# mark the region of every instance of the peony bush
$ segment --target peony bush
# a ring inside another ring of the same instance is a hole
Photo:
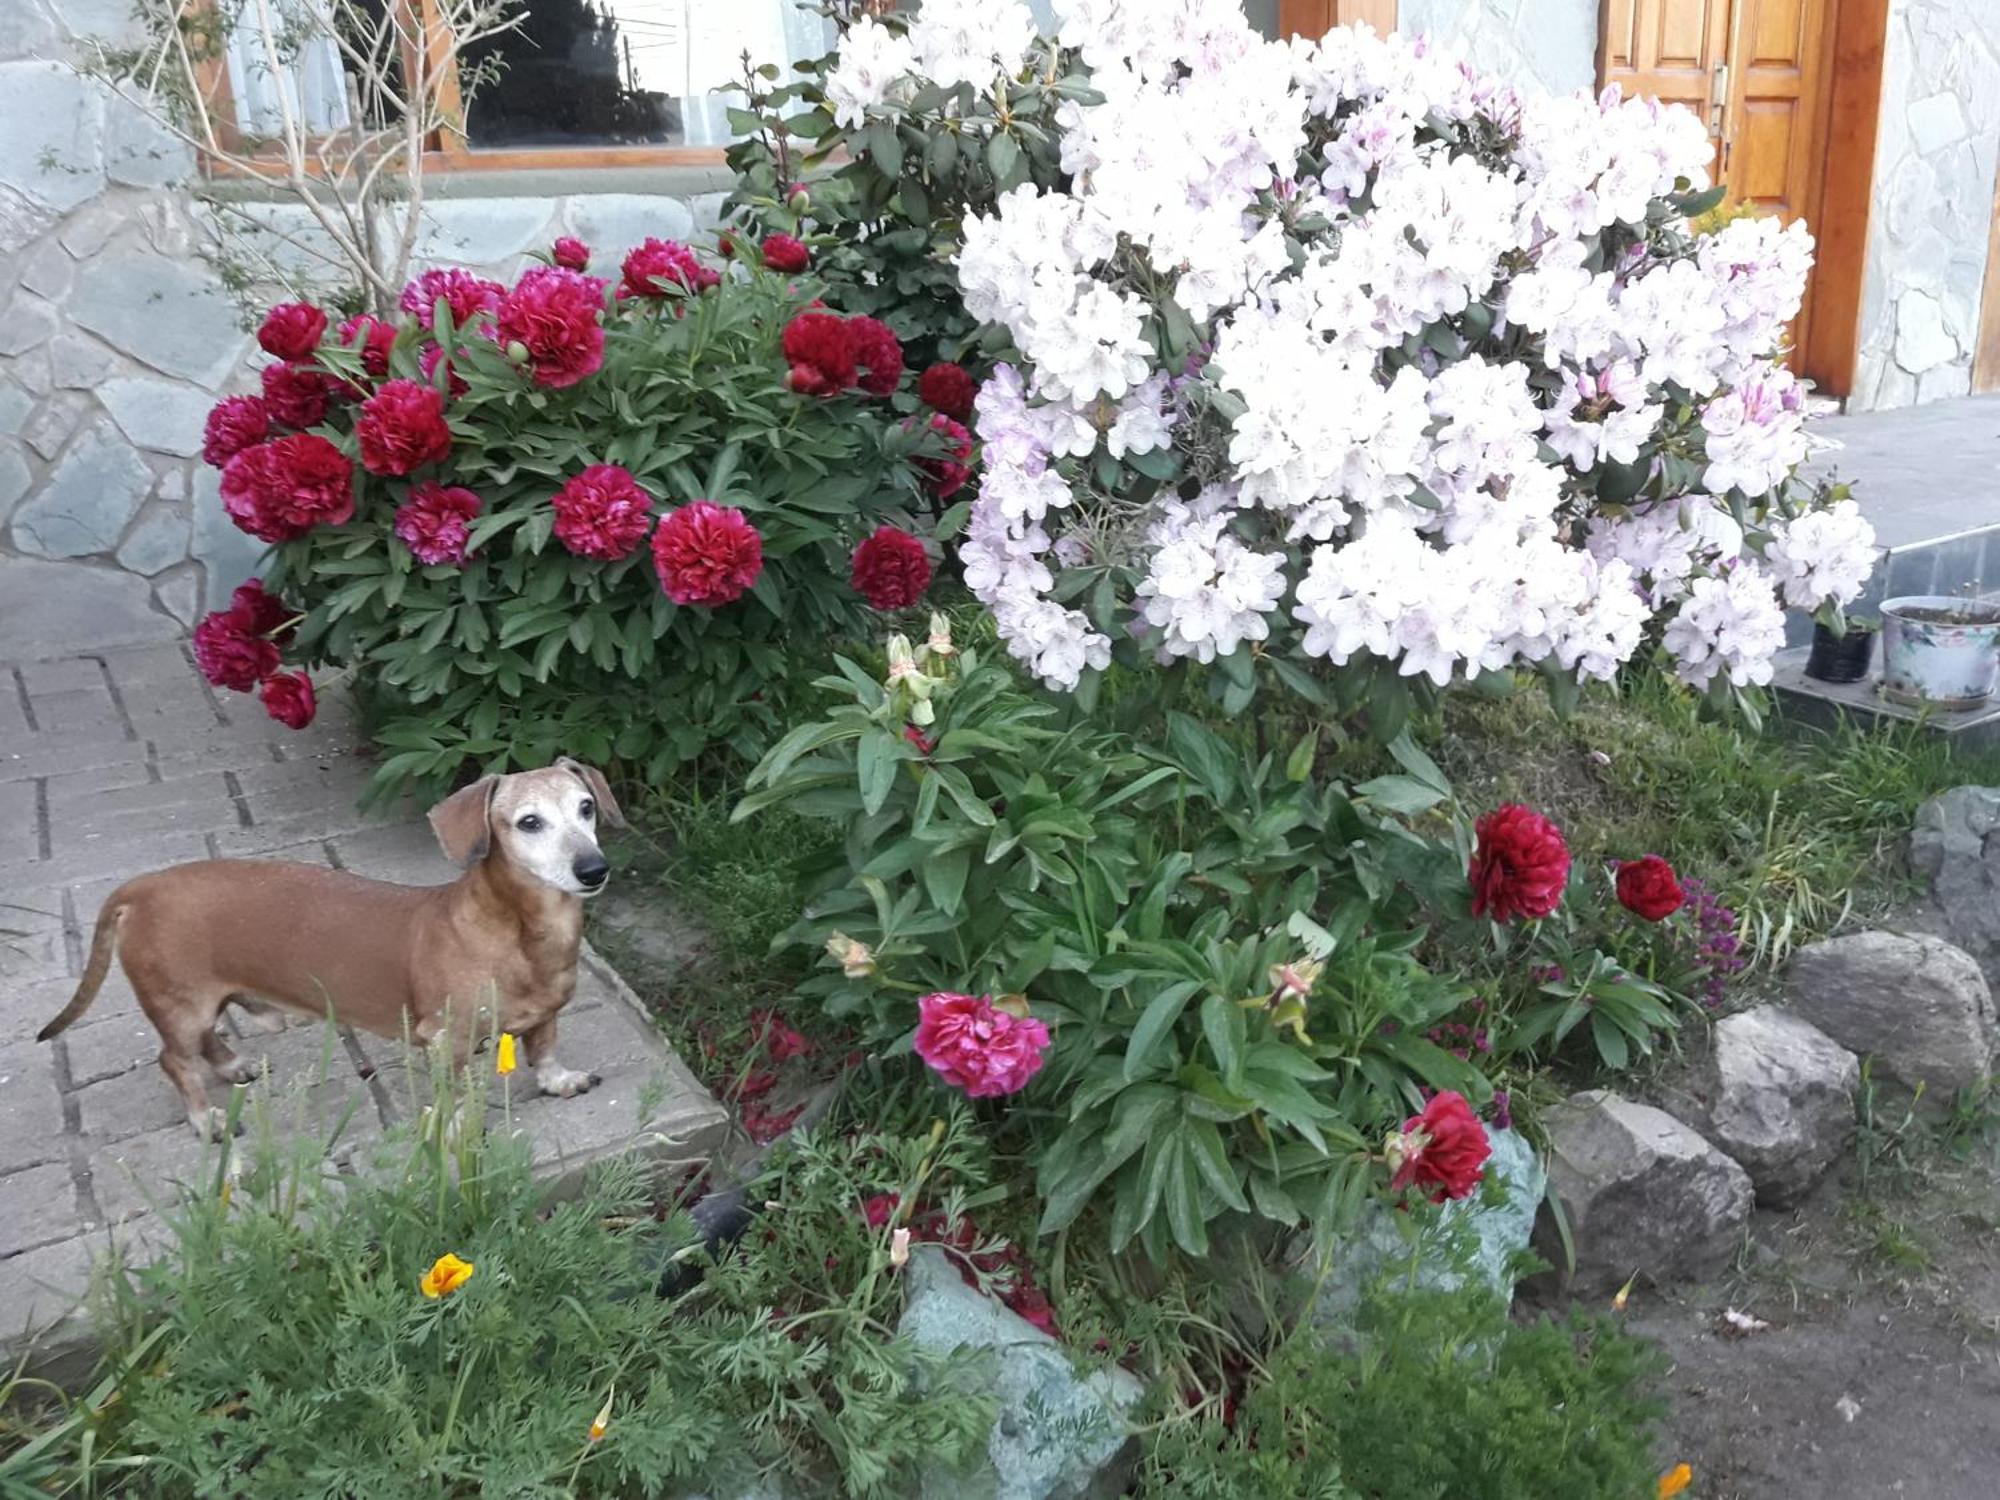
[[[406,288],[395,320],[355,317],[338,326],[306,303],[273,307],[260,329],[263,394],[229,397],[210,414],[203,446],[231,521],[273,548],[262,577],[196,631],[203,669],[217,686],[258,694],[275,718],[300,726],[313,716],[313,669],[352,668],[387,754],[377,776],[383,790],[582,754],[658,779],[716,747],[754,758],[784,720],[797,645],[868,635],[881,614],[917,604],[932,580],[927,516],[938,496],[964,483],[971,439],[908,390],[899,340],[879,321],[824,311],[797,242],[713,257],[653,238],[614,266],[597,267],[587,246],[565,239],[509,287],[454,268],[426,271]]]

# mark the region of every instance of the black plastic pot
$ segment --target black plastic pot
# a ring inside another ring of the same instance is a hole
[[[1829,683],[1850,683],[1864,680],[1869,674],[1877,631],[1850,627],[1845,635],[1837,636],[1824,624],[1815,623],[1811,648],[1804,670],[1806,677]]]

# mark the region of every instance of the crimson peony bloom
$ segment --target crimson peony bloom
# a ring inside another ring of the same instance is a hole
[[[552,248],[552,258],[556,266],[578,272],[587,270],[592,253],[588,245],[577,237],[565,236],[556,240]]]
[[[920,539],[894,526],[883,525],[856,547],[852,557],[851,580],[853,587],[867,598],[873,608],[886,612],[909,607],[922,597],[931,580],[932,566]]]
[[[796,274],[806,270],[810,261],[810,254],[806,245],[794,236],[775,232],[764,239],[761,248],[764,263],[770,269],[789,274]]]
[[[632,554],[653,522],[652,497],[638,485],[626,468],[602,463],[587,468],[567,482],[552,499],[555,512],[554,534],[572,554],[614,562]]]
[[[928,489],[936,498],[945,499],[958,492],[970,478],[973,443],[971,435],[965,427],[951,417],[938,413],[931,418],[930,427],[944,439],[950,456],[945,458],[919,458],[914,461],[917,468],[926,476]]]
[[[419,356],[420,370],[425,381],[435,386],[437,366],[442,362],[445,369],[446,381],[450,396],[454,399],[467,393],[470,388],[467,382],[456,374],[451,361],[445,359],[443,347],[435,343],[425,346]]]
[[[537,384],[551,388],[570,387],[601,368],[605,335],[601,323],[604,282],[560,267],[536,267],[524,272],[514,289],[502,299],[496,319],[496,335],[503,346],[520,345]]]
[[[443,395],[433,386],[416,380],[397,379],[386,382],[362,404],[355,425],[363,465],[371,474],[401,476],[449,456],[453,437],[443,415]]]
[[[297,632],[293,622],[300,611],[265,590],[261,580],[253,578],[240,585],[233,591],[230,614],[235,616],[248,633],[269,638],[282,646]]]
[[[280,425],[297,429],[309,428],[324,420],[330,401],[331,393],[329,379],[317,369],[306,365],[274,364],[264,368],[261,373],[264,406],[270,419]]]
[[[872,395],[885,396],[893,393],[899,384],[904,367],[903,353],[899,340],[887,325],[872,317],[858,316],[848,320],[849,339],[857,363],[864,372],[860,381],[862,389]]]
[[[1389,1155],[1395,1168],[1390,1187],[1396,1192],[1415,1185],[1435,1203],[1464,1198],[1478,1187],[1491,1148],[1487,1133],[1462,1094],[1444,1090],[1431,1098],[1420,1114],[1405,1121],[1401,1135],[1391,1138]]]
[[[691,293],[717,285],[720,279],[717,273],[701,265],[690,248],[680,242],[649,238],[626,256],[622,266],[621,296],[659,298],[667,295],[666,285],[672,283]]]
[[[445,301],[455,328],[461,329],[479,312],[494,312],[506,290],[500,283],[478,277],[460,268],[427,270],[406,285],[400,295],[399,307],[414,316],[426,330],[433,328],[437,301]]]
[[[327,326],[327,316],[321,309],[303,302],[278,304],[268,311],[257,333],[257,341],[264,350],[279,359],[288,362],[308,359],[313,355]]]
[[[784,329],[781,342],[790,370],[789,382],[792,390],[804,395],[831,396],[839,394],[854,383],[856,376],[856,356],[848,324],[836,315],[820,311],[805,311],[794,316]]]
[[[1622,905],[1647,921],[1659,922],[1678,911],[1685,902],[1686,895],[1671,865],[1661,857],[1650,854],[1638,860],[1621,862],[1617,869],[1615,884],[1617,898]]]
[[[960,1088],[972,1099],[1017,1093],[1042,1068],[1051,1041],[1046,1025],[1031,1017],[1018,1017],[994,1007],[989,997],[935,992],[918,1000],[920,1016],[914,1044],[917,1055],[949,1084]]]
[[[364,372],[370,377],[380,379],[387,375],[391,350],[397,336],[396,326],[367,314],[360,314],[345,320],[338,332],[338,341],[344,347],[360,346]]]
[[[1481,818],[1476,825],[1477,842],[1468,873],[1471,886],[1473,914],[1504,923],[1520,917],[1539,918],[1548,916],[1560,904],[1571,861],[1563,836],[1555,824],[1538,812],[1517,804],[1507,804]]]
[[[469,524],[480,515],[483,503],[477,494],[463,487],[447,487],[434,481],[414,485],[395,515],[394,530],[419,562],[426,565],[461,564],[466,560],[469,541]]]
[[[762,538],[740,511],[698,499],[665,515],[651,539],[654,562],[664,592],[675,604],[686,606],[717,607],[734,602],[755,583],[763,570]]]
[[[205,679],[214,686],[246,693],[280,667],[280,652],[276,644],[253,629],[247,614],[233,605],[230,610],[210,612],[194,628],[192,645],[197,665]]]
[[[353,517],[354,503],[351,462],[329,441],[314,434],[293,434],[247,448],[230,459],[223,471],[220,489],[225,509],[239,528],[263,541],[279,542],[295,538],[318,524],[341,525]]]
[[[977,383],[961,365],[951,362],[939,362],[931,365],[919,376],[916,393],[927,406],[961,423],[970,421],[977,393]]]
[[[310,724],[316,712],[316,700],[311,680],[303,671],[275,672],[264,679],[260,691],[261,700],[269,716],[293,730],[302,730]]]
[[[240,395],[224,399],[212,409],[206,420],[202,453],[205,462],[220,469],[238,452],[263,440],[269,434],[270,414],[264,401],[258,396]]]

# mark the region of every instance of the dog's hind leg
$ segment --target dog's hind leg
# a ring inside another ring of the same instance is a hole
[[[257,1065],[239,1056],[219,1032],[211,1029],[203,1039],[201,1045],[202,1056],[214,1073],[224,1081],[233,1085],[243,1085],[252,1082],[260,1072]]]
[[[229,1001],[236,1008],[238,1023],[246,1034],[276,1034],[287,1029],[288,1023],[286,1014],[281,1008],[241,994],[232,994]]]
[[[182,1096],[190,1125],[203,1140],[219,1140],[226,1129],[226,1113],[212,1105],[208,1093],[208,1055],[212,1046],[221,1045],[213,1030],[224,999],[219,995],[207,996],[189,993],[164,994],[134,985],[141,1005],[161,1037],[160,1067]]]

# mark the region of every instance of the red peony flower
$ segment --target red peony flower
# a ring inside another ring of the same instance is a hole
[[[297,429],[309,428],[324,420],[330,401],[330,381],[321,371],[306,365],[274,364],[265,367],[261,373],[264,405],[270,419],[280,425]]]
[[[253,446],[233,456],[223,470],[220,489],[225,508],[238,528],[266,542],[280,542],[300,536],[317,524],[344,524],[355,512],[351,463],[331,442],[314,434],[293,434]]]
[[[852,556],[851,581],[854,588],[865,596],[873,608],[885,612],[909,607],[924,595],[933,574],[930,559],[918,538],[894,526],[883,525],[857,546]]]
[[[224,399],[211,410],[205,424],[202,456],[209,465],[220,468],[238,452],[263,440],[269,433],[270,414],[265,402],[258,396],[240,395]]]
[[[568,236],[556,239],[552,248],[552,258],[556,266],[578,272],[587,270],[591,255],[590,247],[580,239]]]
[[[355,425],[363,465],[371,474],[401,476],[449,456],[453,437],[443,415],[443,396],[435,387],[416,380],[398,379],[386,382],[362,404]]]
[[[755,583],[763,570],[762,539],[740,511],[699,499],[668,513],[660,522],[651,541],[654,560],[663,591],[674,603],[714,608],[734,602]]]
[[[1003,1302],[1018,1316],[1052,1338],[1060,1336],[1052,1305],[1045,1292],[1031,1281],[1017,1282],[1002,1295]]]
[[[848,320],[849,339],[857,364],[866,372],[859,381],[863,389],[871,395],[887,396],[896,390],[904,369],[904,358],[900,342],[887,325],[871,317],[858,316]]]
[[[856,354],[848,323],[835,314],[809,310],[793,317],[782,333],[782,349],[790,367],[789,383],[793,391],[806,395],[831,396],[839,394],[854,383],[856,376]]]
[[[724,259],[734,259],[737,252],[737,241],[732,231],[726,229],[718,232],[717,239],[717,253]]]
[[[947,1082],[975,1099],[1017,1093],[1042,1067],[1051,1041],[1045,1024],[1031,1017],[1018,1017],[995,1008],[988,997],[936,992],[919,998],[920,1019],[914,1042],[916,1053]]]
[[[1623,861],[1618,865],[1615,884],[1617,898],[1622,905],[1645,920],[1653,922],[1662,921],[1680,909],[1687,898],[1671,864],[1661,857],[1650,854],[1636,861]]]
[[[920,399],[934,410],[963,423],[970,420],[977,394],[977,384],[961,365],[950,362],[937,362],[925,369],[918,379],[917,392]]]
[[[235,608],[209,613],[194,628],[192,645],[198,669],[213,686],[246,693],[280,667],[280,652],[276,644],[251,629],[245,615]]]
[[[770,269],[792,275],[805,271],[809,265],[810,255],[807,246],[795,237],[781,233],[775,233],[765,238],[761,247],[764,263]]]
[[[261,580],[253,578],[244,582],[233,591],[230,614],[236,617],[248,633],[270,638],[282,647],[296,632],[293,622],[300,611],[265,590]]]
[[[266,352],[283,361],[305,360],[313,355],[327,326],[327,316],[321,309],[303,302],[278,304],[268,311],[257,333],[257,341]]]
[[[338,332],[339,343],[344,347],[360,346],[364,371],[372,378],[380,379],[387,375],[391,350],[397,336],[396,326],[366,314],[360,314],[345,320]]]
[[[969,481],[974,444],[971,435],[965,427],[951,417],[937,412],[930,420],[931,429],[943,438],[950,456],[945,458],[919,458],[914,461],[917,468],[926,476],[928,489],[936,498],[945,499],[957,493]]]
[[[503,346],[520,345],[524,352],[516,356],[530,361],[535,382],[551,389],[572,386],[602,367],[604,336],[601,321],[604,282],[560,267],[536,267],[525,272],[515,287],[501,301],[496,320],[496,335]]]
[[[445,359],[443,347],[434,343],[426,346],[419,355],[420,370],[425,381],[435,386],[437,369],[440,363],[444,364],[447,386],[451,397],[455,399],[467,393],[470,388],[467,382],[456,374],[451,362]]]
[[[554,535],[574,555],[615,562],[632,554],[653,523],[652,497],[634,481],[628,470],[613,464],[592,465],[568,481],[552,499],[555,512]]]
[[[394,529],[416,559],[425,565],[462,564],[466,559],[469,540],[469,523],[480,515],[483,503],[477,494],[462,487],[446,487],[434,481],[415,485],[395,514]]]
[[[862,1215],[870,1228],[877,1229],[887,1227],[900,1205],[900,1196],[892,1193],[880,1193],[865,1199],[861,1207]]]
[[[1390,1187],[1396,1192],[1415,1185],[1435,1203],[1466,1197],[1477,1188],[1491,1150],[1487,1132],[1461,1094],[1444,1090],[1431,1098],[1420,1114],[1405,1121],[1402,1134],[1391,1141],[1391,1155],[1395,1168]]]
[[[275,672],[265,678],[261,686],[260,697],[269,716],[293,730],[302,730],[310,724],[316,712],[316,700],[311,680],[303,671]]]
[[[436,304],[441,300],[446,303],[454,328],[462,329],[477,313],[494,311],[506,290],[500,283],[478,277],[464,270],[455,268],[427,270],[404,287],[399,299],[400,309],[413,315],[425,330],[433,328]]]
[[[1473,914],[1504,923],[1520,917],[1537,918],[1549,916],[1560,903],[1570,867],[1570,855],[1560,830],[1546,817],[1524,806],[1509,803],[1481,818],[1476,825],[1477,842],[1469,870]]]
[[[680,242],[649,238],[626,256],[622,266],[621,296],[658,298],[667,295],[666,286],[672,283],[691,293],[716,285],[721,280],[717,273],[701,265],[691,250]]]

